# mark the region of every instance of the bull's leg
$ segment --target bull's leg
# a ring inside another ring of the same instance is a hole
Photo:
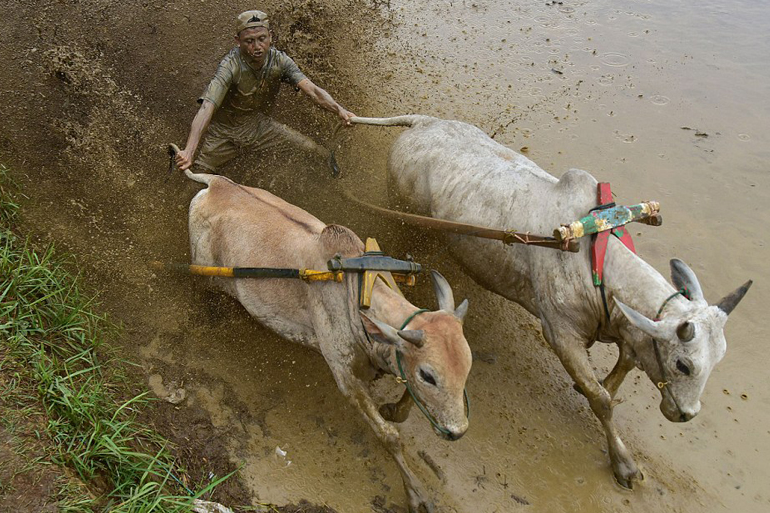
[[[608,450],[614,474],[619,484],[627,488],[633,488],[634,481],[640,479],[642,475],[630,453],[620,438],[612,419],[612,394],[600,384],[590,364],[587,353],[582,342],[576,334],[568,332],[557,333],[544,321],[543,328],[546,337],[567,371],[588,400],[592,410],[603,426],[607,438]]]
[[[407,419],[413,403],[411,396],[407,390],[404,390],[403,395],[397,403],[389,403],[381,405],[379,409],[379,414],[386,420],[391,422],[402,423]]]
[[[430,513],[434,512],[434,506],[421,482],[408,466],[404,456],[398,430],[381,416],[364,383],[352,376],[341,376],[334,374],[341,391],[363,415],[379,439],[394,459],[398,466],[403,480],[409,503],[409,513]]]
[[[635,362],[634,357],[630,350],[626,349],[624,345],[619,346],[620,351],[617,362],[614,367],[604,380],[602,384],[609,393],[613,399],[626,376],[635,366]]]

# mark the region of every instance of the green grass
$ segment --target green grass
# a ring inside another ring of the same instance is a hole
[[[47,448],[47,461],[33,460],[38,464],[54,464],[69,469],[60,489],[59,510],[69,512],[96,511],[129,512],[190,511],[193,499],[209,492],[229,475],[199,489],[191,489],[181,483],[182,471],[177,467],[165,441],[136,420],[138,412],[147,405],[145,393],[126,399],[124,395],[129,386],[121,370],[127,365],[114,356],[109,343],[119,335],[119,329],[97,310],[98,305],[82,293],[77,278],[66,269],[74,266],[71,260],[55,251],[53,245],[37,249],[13,231],[20,211],[8,170],[0,164],[0,373],[4,378],[0,383],[0,411],[5,429],[12,434],[18,423],[37,416],[40,429],[37,434]],[[24,452],[24,444],[18,444],[14,449],[18,455]],[[10,485],[1,483],[0,491]]]

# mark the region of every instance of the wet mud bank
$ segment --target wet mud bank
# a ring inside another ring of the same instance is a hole
[[[401,427],[407,458],[436,500],[438,511],[764,511],[768,506],[768,394],[763,389],[761,305],[769,299],[761,283],[767,233],[754,228],[768,225],[767,132],[767,56],[762,23],[748,2],[729,8],[709,2],[690,12],[661,2],[638,3],[386,2],[327,0],[257,5],[272,14],[280,48],[293,56],[303,70],[355,114],[379,116],[416,112],[473,122],[501,143],[526,154],[555,176],[574,166],[612,183],[621,203],[660,199],[666,224],[660,228],[633,228],[640,254],[662,272],[672,256],[685,259],[699,275],[707,296],[714,301],[749,277],[758,282],[727,325],[728,352],[707,386],[702,414],[688,424],[671,425],[659,414],[657,390],[641,372],[632,372],[620,392],[626,402],[615,411],[620,429],[647,478],[631,493],[613,483],[602,430],[541,336],[538,322],[520,308],[477,287],[449,257],[444,237],[385,221],[343,200],[343,190],[386,205],[385,169],[388,145],[402,129],[358,127],[344,132],[338,154],[344,177],[332,181],[323,163],[301,154],[269,154],[237,160],[225,171],[233,180],[265,188],[328,222],[344,224],[363,237],[374,236],[393,257],[407,253],[448,277],[458,299],[471,299],[465,334],[476,356],[467,387],[473,404],[470,431],[453,444],[438,439],[416,409]],[[203,280],[152,272],[148,260],[188,261],[186,207],[199,187],[168,171],[165,143],[185,141],[197,97],[231,43],[231,18],[250,3],[115,3],[95,1],[75,3],[5,2],[0,23],[1,101],[0,159],[20,170],[26,193],[25,224],[40,240],[53,240],[76,255],[88,284],[125,328],[125,355],[142,363],[141,377],[161,400],[152,422],[181,446],[189,461],[219,475],[242,464],[240,486],[224,492],[222,501],[287,504],[305,499],[340,512],[404,511],[405,498],[397,468],[364,422],[342,398],[321,356],[283,341],[254,322],[237,303],[205,288]],[[288,88],[282,91],[275,117],[331,146],[335,121]],[[436,308],[427,279],[406,294],[415,305]],[[601,375],[614,363],[611,349],[594,347],[590,355]],[[402,391],[394,380],[380,380],[377,395],[390,402]],[[733,44],[730,34],[742,28],[746,43]],[[674,33],[690,34],[686,45]]]

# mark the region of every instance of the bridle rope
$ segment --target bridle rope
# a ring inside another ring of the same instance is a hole
[[[401,353],[396,347],[396,360],[399,372],[398,381],[405,385],[414,402],[436,430],[446,435],[451,435],[450,431],[439,425],[426,409],[412,389],[405,375],[401,362]],[[404,330],[409,323],[417,316],[422,313],[431,311],[427,309],[418,309],[409,316],[402,324],[400,330]],[[470,419],[470,404],[466,388],[464,390],[464,398],[466,409],[466,417]]]
[[[659,367],[663,381],[658,382],[657,386],[660,390],[667,389],[669,395],[675,404],[679,412],[683,413],[673,393],[667,388],[670,383],[669,379],[667,377],[666,372],[661,355],[657,339],[653,337],[652,340],[657,363]],[[666,298],[658,310],[654,319],[656,322],[660,320],[660,315],[667,304],[674,298],[679,295],[681,295],[689,300],[691,300],[690,292],[684,286]]]

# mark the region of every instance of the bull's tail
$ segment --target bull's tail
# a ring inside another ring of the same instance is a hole
[[[386,118],[380,118],[354,117],[350,118],[350,122],[356,124],[361,124],[381,126],[401,126],[412,127],[420,123],[433,121],[438,119],[430,116],[413,114],[411,115],[405,115]]]
[[[218,175],[207,173],[194,173],[189,169],[183,171],[187,177],[197,182],[205,184],[208,186],[213,180],[217,178],[222,178]]]
[[[197,182],[205,184],[209,186],[212,180],[218,177],[218,175],[205,173],[193,173],[189,168],[183,171],[187,177]],[[171,173],[174,167],[174,159],[176,155],[180,150],[176,144],[170,143],[168,147],[168,153],[170,158],[169,171]]]

